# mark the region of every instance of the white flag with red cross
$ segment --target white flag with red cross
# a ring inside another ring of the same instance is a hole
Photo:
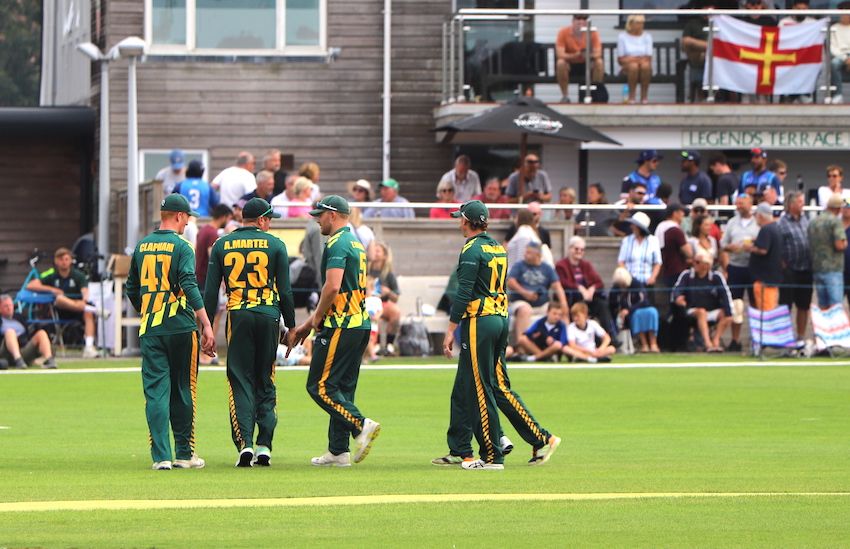
[[[823,61],[825,33],[829,23],[827,18],[811,22],[779,27],[764,27],[741,21],[729,16],[713,16],[712,20],[715,30],[712,43],[713,57],[713,84],[719,88],[743,93],[767,95],[805,94],[814,92]],[[705,64],[704,82],[708,84],[709,63]]]

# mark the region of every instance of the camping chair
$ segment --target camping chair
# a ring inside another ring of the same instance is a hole
[[[788,305],[782,305],[769,311],[762,311],[751,306],[748,311],[752,350],[753,356],[761,356],[764,348],[777,348],[786,351],[803,349],[804,345],[795,339],[790,312]]]
[[[60,348],[61,355],[65,356],[65,331],[72,327],[82,328],[80,321],[61,319],[54,304],[56,296],[52,293],[44,292],[35,292],[27,289],[27,286],[32,279],[39,275],[35,265],[39,257],[37,253],[30,261],[31,269],[20,289],[15,296],[15,303],[17,312],[24,316],[31,330],[45,329],[51,336],[52,343]]]
[[[850,322],[841,304],[835,304],[825,310],[815,306],[811,308],[813,328],[815,335],[815,344],[817,352],[825,352],[832,356],[837,353],[846,354],[845,349],[850,349]]]

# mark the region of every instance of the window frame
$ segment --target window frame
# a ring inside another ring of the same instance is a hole
[[[153,0],[144,0],[144,38],[147,45],[147,53],[151,55],[168,55],[183,56],[188,55],[217,57],[226,56],[231,57],[322,56],[326,56],[328,51],[327,40],[327,29],[328,25],[327,0],[319,0],[319,44],[311,46],[297,45],[286,45],[286,0],[275,0],[276,20],[275,47],[268,49],[235,49],[197,48],[196,25],[196,0],[186,0],[186,44],[153,44],[153,31],[152,27],[153,13]]]
[[[161,154],[167,156],[176,148],[149,148],[139,149],[138,154],[138,164],[139,184],[149,181],[145,179],[146,160],[145,155],[152,154]],[[184,156],[193,155],[200,155],[202,158],[202,162],[206,169],[205,175],[207,180],[211,181],[209,161],[210,157],[208,149],[194,149],[182,148]],[[163,165],[156,168],[158,170],[167,166]]]

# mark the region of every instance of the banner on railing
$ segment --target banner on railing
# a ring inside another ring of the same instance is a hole
[[[742,93],[769,95],[798,94],[812,93],[815,89],[819,72],[822,68],[825,32],[830,20],[825,19],[781,27],[760,26],[742,21],[729,16],[716,16],[712,18],[715,30],[712,43],[713,59],[713,84],[719,88]],[[709,82],[709,64],[706,62],[705,82]]]

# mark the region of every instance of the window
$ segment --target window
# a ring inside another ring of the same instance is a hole
[[[146,39],[153,54],[269,55],[282,54],[324,54],[326,47],[326,0],[146,0]]]
[[[139,151],[139,167],[140,183],[154,180],[159,171],[170,166],[169,157],[172,149],[145,149]],[[199,160],[207,168],[203,178],[210,181],[216,174],[209,174],[209,154],[207,150],[201,150],[183,149],[185,162],[186,165],[193,160]]]

